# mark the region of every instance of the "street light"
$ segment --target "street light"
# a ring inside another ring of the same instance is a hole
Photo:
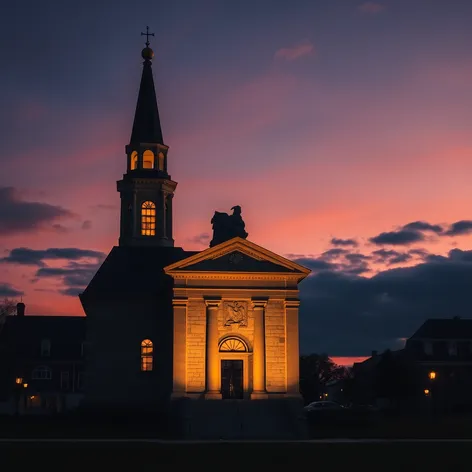
[[[19,384],[23,383],[23,378],[19,377],[18,376],[15,380],[15,383],[19,385]]]
[[[429,396],[430,394],[430,390],[428,389],[424,389],[424,392],[425,396]]]
[[[430,371],[428,375],[430,380],[435,380],[436,378],[436,372],[434,371]]]

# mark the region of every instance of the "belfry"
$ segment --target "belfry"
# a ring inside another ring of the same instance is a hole
[[[121,198],[119,244],[113,248],[80,298],[86,314],[88,351],[85,393],[85,406],[99,410],[171,413],[173,424],[178,424],[182,436],[199,438],[250,437],[298,437],[300,433],[288,418],[295,418],[300,407],[299,372],[298,285],[311,271],[248,240],[239,205],[233,206],[234,215],[216,212],[212,220],[214,234],[210,247],[202,251],[187,251],[173,244],[172,203],[177,184],[169,174],[168,146],[164,144],[151,64],[154,56],[147,31],[146,45],[142,52],[143,67],[131,137],[126,147],[126,172],[116,185]]]

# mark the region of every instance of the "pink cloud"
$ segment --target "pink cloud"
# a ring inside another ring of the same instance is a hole
[[[386,6],[376,2],[366,2],[358,6],[358,8],[361,12],[371,14],[376,14],[384,10]]]
[[[288,61],[292,61],[300,58],[306,56],[311,55],[315,53],[315,47],[310,41],[306,40],[306,41],[300,43],[294,46],[279,49],[275,54],[275,59],[283,59]]]

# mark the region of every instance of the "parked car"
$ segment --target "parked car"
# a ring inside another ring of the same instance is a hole
[[[340,404],[333,401],[316,401],[311,403],[304,408],[306,413],[321,411],[332,411],[341,410],[345,408]]]

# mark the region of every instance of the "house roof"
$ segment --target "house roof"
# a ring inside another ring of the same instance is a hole
[[[81,296],[82,301],[93,294],[111,294],[115,296],[121,293],[141,293],[146,292],[158,293],[165,285],[166,280],[172,282],[171,278],[164,273],[163,268],[175,262],[188,257],[197,253],[196,251],[186,251],[178,247],[135,247],[115,246],[111,251]]]
[[[420,327],[409,339],[411,340],[418,339],[472,339],[472,319],[464,319],[457,317],[453,318],[445,319],[427,319]]]

